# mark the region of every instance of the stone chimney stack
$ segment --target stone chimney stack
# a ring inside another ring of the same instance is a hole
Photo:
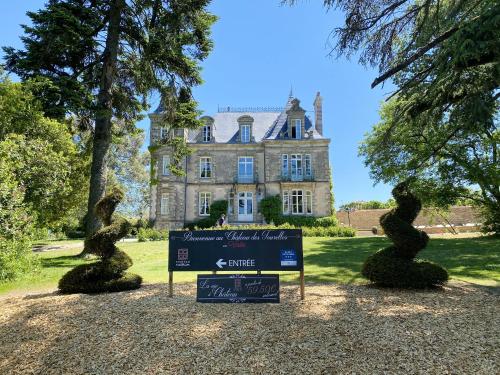
[[[322,110],[322,98],[320,95],[320,91],[319,93],[318,91],[313,104],[314,105],[315,117],[315,127],[317,131],[320,135],[323,135],[323,131]]]

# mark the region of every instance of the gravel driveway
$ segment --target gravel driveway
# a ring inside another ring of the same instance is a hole
[[[174,299],[167,298],[167,285],[148,285],[136,291],[94,296],[82,295],[66,296],[51,294],[7,298],[0,301],[0,374],[153,374],[160,373],[183,374],[482,374],[499,374],[500,367],[500,297],[469,285],[456,283],[439,291],[414,292],[383,290],[360,286],[307,284],[305,302],[299,300],[297,286],[283,286],[281,304],[255,305],[196,304],[195,299],[195,286],[191,284],[176,286]]]

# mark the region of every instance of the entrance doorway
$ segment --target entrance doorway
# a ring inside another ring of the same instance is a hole
[[[238,192],[238,221],[253,221],[253,192]]]

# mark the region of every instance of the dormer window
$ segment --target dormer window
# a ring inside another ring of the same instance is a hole
[[[291,138],[294,139],[301,139],[301,137],[302,123],[300,119],[295,119],[292,121],[291,134]]]
[[[248,124],[244,124],[246,125],[241,125],[241,142],[244,143],[248,143],[250,142],[251,126]]]
[[[241,116],[237,119],[239,126],[239,141],[242,143],[250,143],[252,140],[252,125],[254,121],[253,117],[246,115]]]
[[[203,127],[202,134],[202,138],[203,142],[210,142],[212,138],[212,126],[210,125],[204,125]]]

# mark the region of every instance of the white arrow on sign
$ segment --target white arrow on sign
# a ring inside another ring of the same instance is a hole
[[[219,259],[216,263],[216,264],[219,268],[223,268],[224,265],[227,265],[227,262],[224,262],[223,259]]]

